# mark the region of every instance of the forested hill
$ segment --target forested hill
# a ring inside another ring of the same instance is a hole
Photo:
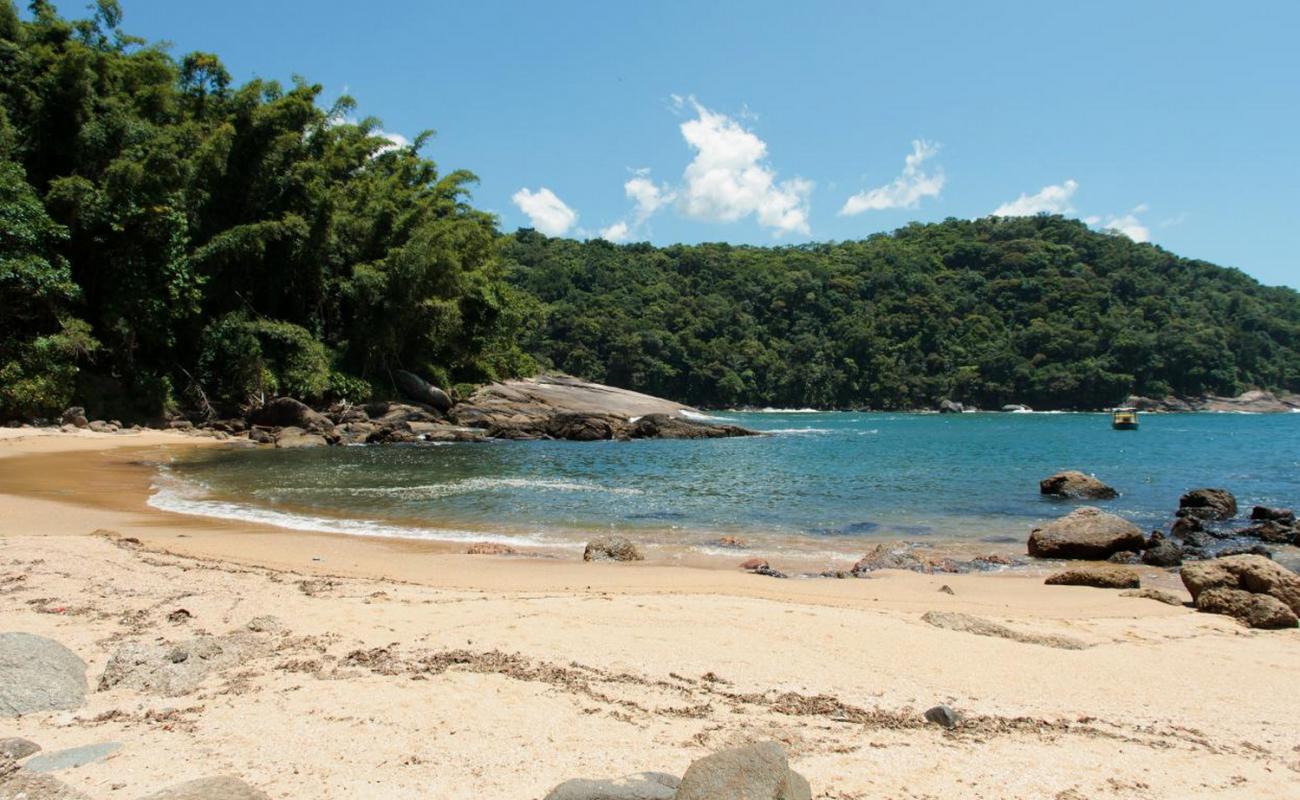
[[[1154,246],[1091,230],[1079,221],[1044,216],[917,224],[861,241],[781,247],[611,245],[601,240],[578,243],[520,230],[505,247],[512,283],[543,300],[546,320],[525,346],[545,365],[583,377],[707,406],[750,405],[897,408],[930,407],[941,397],[991,408],[1014,402],[1041,408],[1097,408],[1113,404],[1131,393],[1150,395],[1234,394],[1247,388],[1300,389],[1300,295],[1290,289],[1265,287],[1239,271],[1176,256]]]
[[[284,393],[316,404],[393,394],[397,368],[452,386],[552,369],[697,404],[896,408],[932,405],[941,396],[989,407],[1013,400],[1041,407],[1097,407],[1135,392],[1156,395],[1300,387],[1300,298],[1290,290],[1265,288],[1238,272],[1188,260],[1059,218],[958,221],[912,227],[859,242],[781,248],[629,245],[549,239],[530,230],[502,236],[495,218],[469,204],[472,173],[442,170],[424,155],[429,135],[399,147],[347,97],[326,108],[318,85],[256,80],[237,86],[213,53],[174,54],[124,33],[117,0],[97,0],[88,19],[68,20],[42,0],[22,19],[10,0],[0,0],[0,420],[47,418],[76,402],[94,417],[153,418],[180,410],[220,414]]]

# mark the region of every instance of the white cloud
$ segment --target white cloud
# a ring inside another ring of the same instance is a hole
[[[519,189],[511,198],[514,203],[530,220],[533,227],[548,236],[562,236],[571,229],[579,216],[547,187],[541,187],[535,193],[526,188]]]
[[[1140,204],[1127,214],[1118,217],[1112,216],[1103,227],[1108,230],[1123,234],[1135,242],[1146,242],[1150,240],[1150,229],[1137,218],[1136,214],[1149,210],[1146,204]]]
[[[626,196],[635,202],[634,218],[637,225],[643,222],[661,208],[672,202],[675,196],[674,192],[667,187],[660,187],[647,177],[649,169],[636,170],[636,175],[623,184]]]
[[[411,141],[399,133],[385,131],[381,129],[375,129],[372,134],[388,141],[388,144],[383,145],[375,151],[374,155],[378,155],[395,150],[410,146]]]
[[[993,211],[993,215],[1009,217],[1022,216],[1032,216],[1040,213],[1059,214],[1066,214],[1074,211],[1071,200],[1078,188],[1078,183],[1072,179],[1068,179],[1061,184],[1043,187],[1039,192],[1033,195],[1022,194],[1016,200],[1003,204]]]
[[[777,236],[789,232],[809,233],[809,197],[813,184],[799,177],[777,183],[775,171],[766,163],[767,147],[764,141],[726,115],[709,110],[691,98],[697,117],[680,124],[681,134],[697,153],[683,173],[683,186],[677,194],[678,207],[683,214],[693,219],[720,222],[735,222],[752,214],[762,226],[773,229]]]
[[[630,230],[628,223],[620,221],[600,230],[599,237],[614,243],[620,243],[625,241],[629,238]]]
[[[905,158],[905,164],[902,174],[889,184],[860,192],[850,197],[839,211],[840,216],[856,215],[869,210],[882,210],[896,208],[916,208],[922,199],[928,197],[938,197],[946,180],[941,168],[930,174],[922,169],[925,162],[937,154],[940,145],[921,140],[913,140],[913,151]]]

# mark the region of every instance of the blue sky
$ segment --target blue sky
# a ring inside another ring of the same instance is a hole
[[[173,43],[173,52],[218,52],[236,78],[304,76],[324,86],[327,99],[347,91],[390,132],[408,137],[430,127],[438,134],[425,152],[445,169],[468,168],[480,176],[474,202],[499,215],[504,230],[531,225],[564,235],[672,242],[785,243],[858,238],[915,221],[1053,209],[1160,244],[1177,253],[1243,269],[1266,283],[1300,287],[1300,56],[1300,3],[1123,2],[1058,3],[746,2],[415,2],[122,0],[126,31]],[[63,2],[61,11],[76,15],[80,4]]]

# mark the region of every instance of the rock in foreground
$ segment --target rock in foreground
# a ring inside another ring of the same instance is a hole
[[[1129,550],[1136,551],[1142,550],[1146,542],[1142,532],[1137,526],[1122,518],[1085,505],[1069,514],[1033,530],[1028,541],[1028,555],[1041,558],[1084,559],[1104,560],[1116,552]]]
[[[45,711],[78,709],[84,704],[87,685],[86,676],[86,665],[75,653],[54,640],[26,633],[0,633],[0,717],[11,717]]]
[[[1119,496],[1117,491],[1095,477],[1076,470],[1069,470],[1059,472],[1040,481],[1040,493],[1044,495],[1075,499],[1111,499]]]
[[[1225,613],[1255,627],[1287,627],[1296,625],[1296,616],[1300,611],[1300,576],[1267,558],[1256,555],[1237,555],[1189,564],[1182,568],[1181,577],[1199,610],[1211,613]],[[1269,597],[1290,613],[1289,622],[1274,603],[1247,599],[1243,594]],[[1256,622],[1278,623],[1255,626]],[[1205,596],[1214,590],[1231,590],[1227,592],[1216,592]]]
[[[205,636],[174,644],[128,643],[121,646],[110,659],[99,681],[99,690],[103,691],[122,686],[161,696],[180,696],[194,691],[210,673],[233,667],[251,658],[268,653],[271,646],[269,637],[252,633],[238,633],[222,636]]]
[[[680,781],[674,776],[663,773],[646,772],[609,780],[573,779],[558,785],[545,796],[544,800],[673,800]]]
[[[219,776],[185,782],[149,795],[141,800],[269,800],[269,795],[251,786],[242,780],[228,776]]]
[[[601,561],[605,560],[620,561],[639,561],[644,560],[644,556],[636,544],[624,537],[616,536],[594,538],[587,544],[583,556],[584,561]]]
[[[1122,567],[1098,568],[1086,568],[1082,567],[1061,571],[1045,579],[1045,585],[1084,586],[1088,587],[1112,589],[1135,589],[1140,587],[1140,577],[1134,570]]]
[[[774,742],[765,742],[717,752],[693,762],[684,774],[674,800],[788,800],[811,800],[811,788],[804,778],[789,768],[787,757],[782,747]]]

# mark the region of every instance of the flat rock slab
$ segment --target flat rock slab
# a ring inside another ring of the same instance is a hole
[[[231,776],[217,776],[190,781],[170,787],[149,795],[140,800],[269,800],[269,795],[239,779]]]
[[[20,760],[41,750],[40,745],[23,738],[13,737],[0,739],[0,758],[7,757],[14,760]]]
[[[12,717],[44,711],[77,709],[84,705],[87,687],[86,676],[86,664],[72,651],[54,640],[26,633],[0,633],[0,717]]]
[[[673,800],[680,780],[674,776],[664,773],[646,772],[609,780],[576,779],[567,781],[557,786],[546,795],[544,800]]]
[[[118,742],[103,742],[79,747],[50,752],[32,758],[24,764],[24,769],[38,773],[47,773],[74,768],[101,761],[120,749],[122,745]]]
[[[19,768],[6,774],[4,762],[0,762],[0,800],[88,800],[87,796],[55,778],[49,775],[31,772],[24,768]]]
[[[943,629],[1011,640],[1024,643],[1071,650],[1081,650],[1091,646],[1084,642],[1064,636],[1044,635],[1022,632],[982,618],[958,612],[929,611],[921,617],[924,622]]]

